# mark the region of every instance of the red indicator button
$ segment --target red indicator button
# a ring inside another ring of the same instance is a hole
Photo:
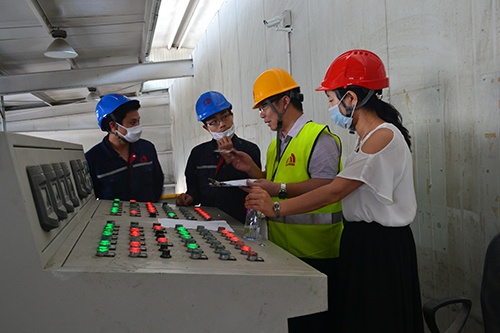
[[[252,261],[263,261],[263,259],[258,257],[258,253],[254,251],[249,251],[251,252],[248,252],[247,260]]]
[[[251,247],[249,246],[242,246],[241,251],[241,252],[245,252],[247,253],[251,251]]]
[[[203,218],[207,220],[211,220],[211,216],[209,214],[199,207],[196,207],[194,208],[196,212],[200,214]]]
[[[157,211],[153,204],[151,202],[147,202],[146,205],[147,209],[149,213],[156,213]]]
[[[131,241],[129,244],[131,248],[135,247],[139,248],[141,245],[142,244],[138,241]]]

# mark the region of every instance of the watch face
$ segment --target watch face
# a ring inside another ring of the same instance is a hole
[[[278,193],[278,198],[283,199],[285,199],[287,194],[286,190],[280,190]]]
[[[280,206],[279,202],[274,202],[273,206],[273,210],[275,213],[276,217],[280,218]]]

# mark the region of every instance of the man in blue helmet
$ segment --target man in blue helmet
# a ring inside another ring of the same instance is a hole
[[[102,131],[108,132],[101,142],[85,153],[92,179],[96,198],[108,200],[118,199],[123,200],[135,200],[143,202],[159,202],[163,189],[164,176],[158,160],[157,151],[152,143],[140,138],[142,131],[139,113],[140,104],[138,100],[132,100],[123,95],[115,94],[110,94],[102,97],[96,107],[96,115],[98,124]]]
[[[260,150],[257,145],[241,138],[235,134],[235,126],[233,120],[232,106],[221,93],[214,91],[207,91],[200,96],[196,104],[197,120],[203,122],[203,128],[209,132],[213,139],[198,145],[192,149],[186,166],[185,173],[187,188],[187,192],[180,195],[175,202],[179,206],[184,206],[196,204],[207,206],[217,207],[244,224],[246,211],[244,207],[244,201],[247,193],[236,187],[232,188],[219,188],[210,186],[209,178],[220,181],[224,181],[248,178],[247,174],[234,168],[231,163],[229,153],[223,151],[234,149],[246,152],[259,167],[261,166],[260,157]]]

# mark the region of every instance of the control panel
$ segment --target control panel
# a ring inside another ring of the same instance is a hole
[[[318,312],[326,310],[326,276],[265,239],[243,240],[243,225],[215,207],[177,207],[172,199],[158,203],[116,200],[95,200],[82,146],[73,144],[8,133],[0,133],[0,208],[2,212],[0,240],[3,248],[0,257],[3,268],[0,277],[0,293],[9,306],[0,313],[1,326],[8,331],[39,331],[41,326],[48,331],[162,332],[166,331],[185,332],[287,332],[287,318]]]
[[[126,226],[111,219],[106,221],[102,230],[96,252],[97,257],[115,257],[118,251],[118,255],[127,255],[132,258],[145,258],[149,257],[167,259],[176,258],[180,259],[187,258],[201,260],[217,258],[221,260],[237,260],[233,254],[237,252],[242,255],[237,259],[246,259],[250,261],[263,261],[256,251],[252,250],[251,246],[245,244],[244,240],[235,235],[233,230],[228,226],[217,226],[217,230],[213,230],[213,224],[207,227],[203,221],[211,221],[211,215],[200,207],[195,208],[201,220],[193,231],[180,222],[175,224],[173,228],[168,228],[160,222],[149,222],[130,221]],[[167,219],[180,219],[169,203],[163,202],[160,207],[167,213]],[[130,215],[135,217],[140,215],[140,204],[132,200],[129,205]],[[157,209],[153,203],[147,202],[145,206],[149,217],[156,217],[160,215]],[[190,222],[198,219],[185,207],[181,207],[180,213]],[[115,215],[114,211],[121,212],[123,206],[117,198],[113,203],[110,214]]]
[[[60,265],[61,269],[77,270],[83,268],[87,271],[106,272],[122,272],[126,265],[126,271],[161,272],[168,270],[203,273],[211,271],[215,274],[230,274],[244,270],[248,275],[275,274],[281,270],[285,273],[291,270],[304,270],[304,264],[265,239],[247,240],[243,238],[243,225],[215,207],[176,207],[173,200],[159,203],[114,200],[96,200],[88,214],[89,218],[79,226],[78,242],[73,245],[70,253],[53,257],[51,268]]]

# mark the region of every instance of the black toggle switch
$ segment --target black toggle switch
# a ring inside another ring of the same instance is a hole
[[[166,249],[162,250],[162,254],[159,256],[162,258],[171,258],[171,253],[169,249],[168,250],[168,246]]]

